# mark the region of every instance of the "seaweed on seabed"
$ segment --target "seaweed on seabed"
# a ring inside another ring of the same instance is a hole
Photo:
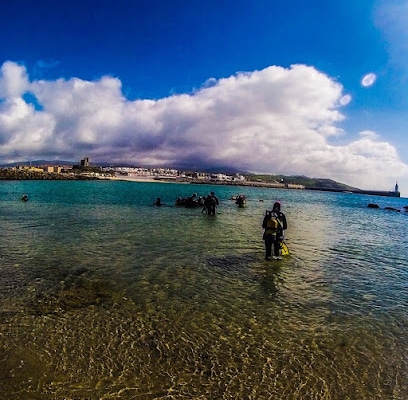
[[[244,254],[242,255],[236,255],[217,257],[208,257],[206,260],[209,265],[214,268],[220,271],[230,273],[243,275],[247,275],[249,265],[258,259],[255,255]]]
[[[54,290],[48,293],[39,293],[33,298],[29,304],[29,311],[38,316],[50,314],[57,314],[67,312],[78,309],[86,308],[90,306],[110,307],[122,297],[112,287],[112,282],[100,279],[90,279],[85,276],[79,275],[70,280],[68,283],[63,282],[59,290]]]

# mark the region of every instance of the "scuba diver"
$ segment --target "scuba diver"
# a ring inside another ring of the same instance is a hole
[[[285,215],[281,210],[281,205],[279,201],[278,201],[274,203],[272,210],[272,216],[275,216],[277,220],[278,224],[276,236],[276,239],[274,243],[274,259],[281,259],[280,252],[281,246],[281,242],[283,242],[284,236],[284,232],[287,228],[287,220]]]
[[[246,205],[246,200],[245,195],[241,194],[238,197],[237,195],[236,201],[235,203],[237,204],[239,208],[244,208]]]
[[[204,205],[207,211],[207,214],[210,215],[215,215],[216,211],[216,208],[219,204],[219,200],[213,191],[211,191],[211,192],[206,198],[204,202]]]
[[[275,202],[273,205],[272,211],[266,211],[266,214],[263,220],[262,226],[265,230],[263,235],[263,239],[265,242],[265,260],[271,260],[272,252],[272,245],[273,247],[273,259],[282,259],[280,254],[281,248],[281,244],[284,238],[284,232],[287,228],[287,222],[286,217],[284,213],[280,211],[281,207],[280,202]]]
[[[188,208],[193,208],[198,206],[198,204],[197,193],[194,193],[194,194],[186,199],[185,206]]]
[[[159,196],[153,204],[156,206],[160,206],[159,207],[164,205],[166,204],[161,202],[161,198]]]
[[[278,229],[278,222],[276,216],[272,216],[272,211],[267,210],[262,223],[262,227],[264,230],[263,239],[265,243],[265,260],[271,260],[272,254],[272,246],[276,241],[276,236]]]

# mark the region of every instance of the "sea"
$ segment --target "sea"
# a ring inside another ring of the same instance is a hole
[[[381,399],[403,400],[408,398],[408,213],[408,199],[316,191],[233,186],[101,180],[89,181],[27,181],[0,181],[0,400],[199,399],[366,400]],[[262,222],[265,213],[278,199],[289,224],[284,238],[291,254],[280,260],[265,261]],[[220,203],[215,216],[209,216],[199,208],[175,207],[176,198],[193,195],[204,196],[214,190]],[[247,197],[246,208],[238,208],[232,198],[241,193]],[[159,196],[166,205],[158,208],[152,204]],[[379,208],[368,208],[369,203],[377,204]],[[26,193],[29,201],[20,200]]]

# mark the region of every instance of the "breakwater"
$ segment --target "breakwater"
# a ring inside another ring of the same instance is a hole
[[[368,190],[354,189],[350,190],[338,189],[331,188],[311,187],[306,187],[305,189],[309,190],[326,191],[333,192],[361,194],[380,196],[387,197],[395,197],[399,198],[400,196],[400,192],[398,191],[388,191]]]
[[[247,180],[243,181],[235,180],[237,181],[216,181],[200,179],[201,180],[181,179],[170,179],[166,177],[155,177],[154,181],[165,181],[179,183],[204,184],[232,186],[257,187],[262,188],[289,189],[322,191],[327,192],[348,193],[372,195],[387,197],[400,197],[400,191],[390,191],[368,190],[350,188],[350,189],[339,188],[307,186],[298,184],[291,184],[271,182],[267,182],[251,181]]]

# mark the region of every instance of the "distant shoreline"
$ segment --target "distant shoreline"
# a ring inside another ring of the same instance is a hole
[[[218,185],[244,187],[255,187],[279,189],[309,190],[342,193],[359,194],[364,194],[378,196],[400,198],[400,191],[388,191],[368,190],[354,189],[348,190],[337,188],[318,187],[306,186],[298,184],[278,183],[254,181],[245,180],[245,181],[238,180],[230,181],[219,181],[196,179],[178,179],[166,177],[135,175],[95,176],[76,174],[61,174],[49,173],[27,172],[19,173],[15,171],[11,174],[9,170],[7,174],[0,174],[0,180],[66,180],[70,181],[87,180],[106,180],[136,182],[157,183],[201,184],[204,185]]]

